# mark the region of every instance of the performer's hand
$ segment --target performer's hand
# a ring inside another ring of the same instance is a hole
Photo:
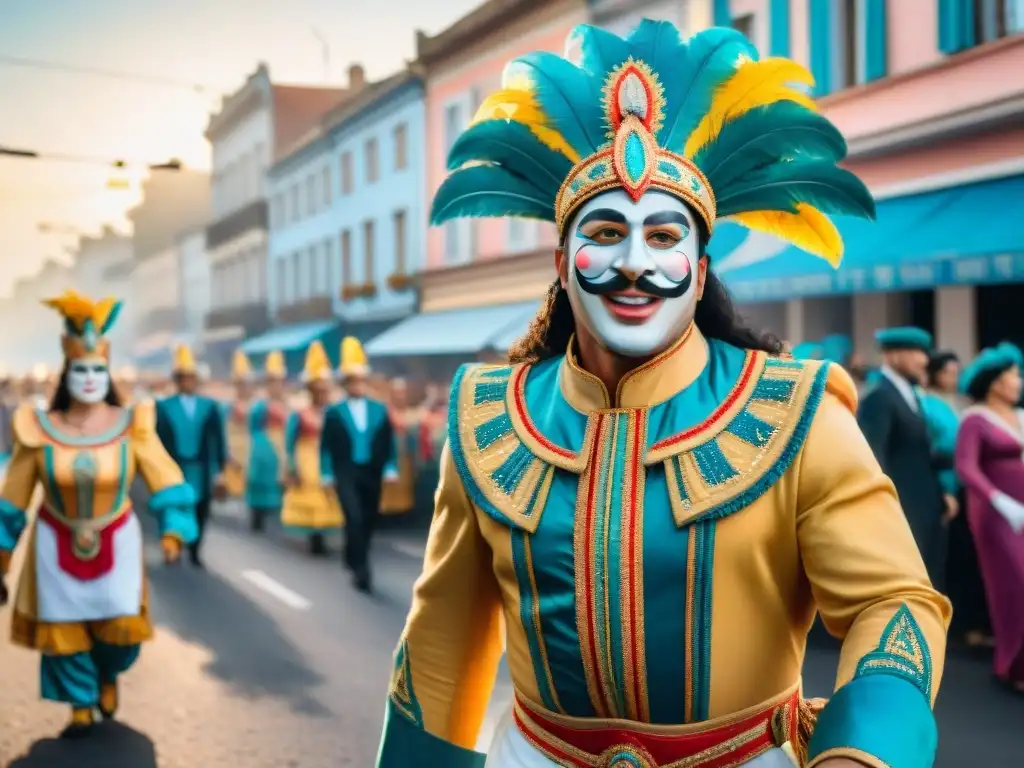
[[[173,564],[179,560],[181,552],[181,542],[177,537],[166,535],[161,538],[161,548],[163,552],[165,564]]]
[[[959,508],[959,504],[955,496],[948,493],[944,495],[945,512],[942,519],[944,523],[949,523],[958,516],[960,510]]]

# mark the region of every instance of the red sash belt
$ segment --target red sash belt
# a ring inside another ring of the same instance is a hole
[[[568,768],[729,768],[740,765],[771,749],[788,742],[796,746],[799,730],[799,692],[795,691],[758,709],[740,713],[734,717],[722,718],[710,723],[685,726],[675,733],[668,727],[655,732],[633,729],[626,721],[604,721],[605,727],[569,727],[566,718],[546,715],[517,696],[514,707],[515,720],[521,732],[537,749],[558,765]]]
[[[109,573],[115,565],[113,541],[114,534],[130,519],[131,507],[125,508],[120,515],[98,530],[88,527],[84,524],[92,521],[82,520],[78,526],[66,518],[58,517],[44,504],[39,510],[39,516],[48,523],[55,533],[57,540],[58,565],[63,572],[81,581],[89,581],[97,579]]]

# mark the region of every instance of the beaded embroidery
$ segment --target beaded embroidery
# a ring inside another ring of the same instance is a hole
[[[408,649],[408,640],[402,639],[395,653],[393,674],[390,695],[391,700],[395,706],[410,722],[419,727],[423,727],[422,709],[413,690]]]
[[[683,439],[667,438],[652,446],[648,453],[647,464],[664,461],[674,519],[681,526],[700,516],[722,517],[746,506],[763,493],[785,472],[801,448],[811,421],[825,389],[828,366],[811,361],[803,362],[772,358],[762,353],[753,353],[750,376],[741,381],[724,411],[712,417],[704,428],[694,430]]]
[[[574,452],[553,445],[546,454],[536,444],[526,444],[529,437],[510,411],[509,401],[514,400],[513,377],[527,370],[521,366],[463,366],[454,380],[449,417],[449,441],[453,457],[464,486],[472,501],[487,514],[504,525],[530,532],[535,531],[554,476],[555,465],[548,458],[548,453],[562,451],[560,463],[574,466],[579,459]]]
[[[932,665],[927,642],[921,629],[907,605],[903,603],[883,630],[881,640],[877,648],[863,657],[858,663],[854,678],[875,674],[888,674],[902,677],[919,689],[930,701],[932,686]]]

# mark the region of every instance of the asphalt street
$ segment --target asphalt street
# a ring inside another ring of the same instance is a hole
[[[351,590],[338,557],[315,560],[276,530],[254,537],[233,514],[223,512],[207,534],[205,573],[186,566],[163,568],[154,543],[148,552],[157,635],[122,682],[122,702],[117,723],[106,725],[87,743],[66,744],[55,739],[68,713],[60,706],[38,701],[38,662],[34,654],[9,646],[4,618],[0,653],[0,768],[302,768],[373,767],[392,655],[422,558],[422,543],[414,537],[386,534],[375,544],[376,594],[370,599]],[[986,659],[952,655],[937,708],[941,735],[940,767],[991,766],[1011,768],[1022,764],[1024,702],[992,685]],[[835,669],[835,650],[827,644],[810,651],[804,681],[809,695],[828,695]],[[511,694],[506,671],[502,670],[481,744],[485,745]]]

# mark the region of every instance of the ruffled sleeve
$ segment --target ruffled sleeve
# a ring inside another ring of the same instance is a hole
[[[196,499],[194,491],[185,481],[181,469],[170,457],[156,433],[156,413],[153,401],[146,401],[136,405],[133,410],[132,440],[136,466],[152,495],[149,502],[149,509],[159,522],[161,535],[175,538],[186,544],[191,543],[198,537],[198,527],[195,512]]]

